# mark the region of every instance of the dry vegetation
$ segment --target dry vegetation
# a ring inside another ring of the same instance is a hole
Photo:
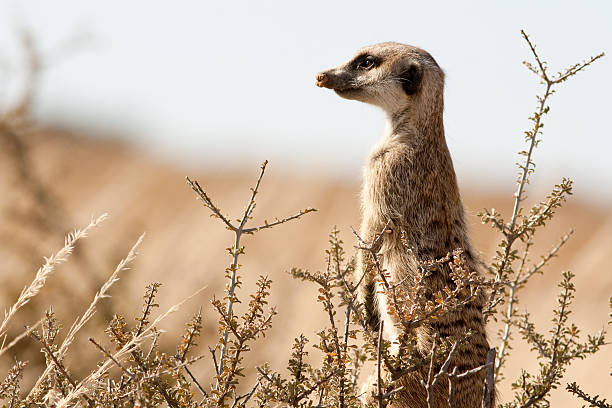
[[[63,132],[37,129],[28,114],[35,86],[28,86],[17,106],[4,112],[0,121],[1,167],[0,277],[6,313],[0,324],[2,369],[7,373],[0,384],[0,399],[8,406],[277,406],[360,406],[363,365],[375,366],[375,405],[384,407],[398,392],[392,381],[410,370],[426,369],[425,391],[447,386],[473,373],[450,371],[448,361],[470,336],[438,339],[428,357],[413,353],[414,339],[407,333],[396,354],[380,335],[366,333],[361,307],[353,296],[357,283],[349,280],[355,250],[369,251],[372,245],[351,234],[349,225],[358,224],[357,187],[318,180],[264,176],[266,163],[247,197],[249,179],[242,174],[222,175],[207,174],[187,181],[201,203],[184,184],[181,171],[158,164],[113,143],[73,138]],[[497,347],[488,365],[477,368],[496,381],[501,405],[511,407],[581,405],[604,407],[612,355],[604,346],[604,330],[612,288],[607,259],[612,243],[612,218],[607,211],[577,203],[564,204],[572,188],[570,180],[563,179],[544,200],[526,207],[526,186],[534,171],[533,154],[540,141],[543,117],[548,113],[548,101],[557,86],[599,58],[601,54],[552,77],[525,35],[536,62],[526,66],[540,78],[544,88],[528,131],[514,199],[473,191],[465,193],[468,208],[496,208],[481,213],[482,225],[472,216],[475,246],[481,249],[489,273],[481,280],[463,268],[461,251],[423,267],[423,281],[439,267],[451,267],[455,286],[426,297],[420,284],[409,293],[400,293],[381,269],[377,270],[382,287],[391,299],[391,312],[402,316],[405,331],[464,305],[480,290],[489,296],[490,343]],[[24,37],[30,85],[35,84],[42,59],[30,37]],[[87,226],[68,234],[63,244],[60,237],[80,222]],[[306,203],[320,209],[313,215],[310,209],[294,212]],[[597,351],[599,357],[578,361]],[[112,213],[92,218],[91,213]]]

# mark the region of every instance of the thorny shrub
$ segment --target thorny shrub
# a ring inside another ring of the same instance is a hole
[[[454,380],[486,370],[482,407],[491,407],[493,383],[501,381],[511,348],[512,333],[517,333],[529,344],[540,364],[537,373],[522,371],[514,383],[515,396],[501,407],[547,407],[550,392],[560,384],[568,364],[597,352],[604,343],[604,331],[581,339],[578,327],[569,321],[575,290],[572,273],[563,271],[557,305],[552,312],[553,327],[547,335],[540,332],[527,313],[518,313],[518,295],[534,275],[539,274],[570,237],[571,230],[536,265],[527,261],[536,236],[572,192],[572,182],[564,178],[542,202],[527,210],[522,207],[526,187],[535,169],[533,154],[541,139],[544,116],[549,112],[548,101],[557,86],[602,57],[603,53],[551,76],[526,33],[522,32],[536,63],[524,63],[544,84],[544,94],[537,96],[537,109],[530,118],[533,126],[525,132],[526,150],[522,151],[513,210],[507,219],[493,209],[481,212],[482,221],[496,229],[501,236],[498,250],[482,276],[467,268],[461,250],[420,266],[421,277],[413,287],[403,291],[380,266],[375,249],[385,230],[370,243],[355,234],[358,250],[368,252],[374,261],[380,292],[388,297],[389,312],[397,317],[403,333],[397,345],[383,338],[383,324],[377,334],[368,330],[363,308],[355,293],[363,278],[354,281],[354,259],[347,256],[337,228],[331,231],[326,267],[316,273],[296,268],[290,274],[319,288],[316,301],[328,318],[327,326],[320,329],[313,340],[297,333],[285,372],[265,364],[257,368],[257,376],[244,386],[244,356],[251,351],[251,344],[270,329],[276,310],[267,304],[272,280],[261,275],[243,313],[235,313],[234,306],[242,296],[239,258],[245,251],[240,238],[288,222],[316,210],[308,208],[289,217],[254,226],[250,224],[267,162],[263,165],[244,212],[235,220],[224,215],[197,181],[186,180],[203,204],[234,235],[234,243],[228,250],[232,260],[225,272],[227,285],[222,297],[211,300],[213,312],[218,316],[218,341],[203,354],[197,342],[202,326],[202,309],[189,320],[174,350],[160,350],[158,324],[184,302],[153,318],[161,283],[154,282],[145,288],[142,311],[133,323],[118,312],[108,324],[105,340],[90,338],[91,345],[100,351],[101,360],[86,378],[76,378],[66,363],[67,352],[76,335],[89,319],[136,255],[142,236],[94,297],[88,309],[75,322],[62,341],[55,310],[47,310],[41,320],[7,343],[6,326],[21,308],[36,296],[58,264],[67,260],[77,243],[106,217],[94,218],[88,226],[67,236],[64,247],[45,260],[31,284],[24,289],[15,303],[8,308],[0,325],[1,356],[26,336],[39,345],[47,366],[30,390],[19,387],[28,362],[17,360],[0,384],[0,398],[7,407],[28,406],[132,407],[136,406],[207,407],[287,406],[294,407],[360,407],[364,404],[360,373],[365,364],[374,366],[376,381],[372,397],[379,407],[387,406],[401,388],[393,384],[402,375],[429,366],[429,374],[422,384],[427,393],[445,378],[451,395]],[[490,349],[486,365],[464,372],[450,369],[450,360],[472,334],[436,339],[429,355],[418,354],[413,329],[463,307],[483,291],[487,295],[486,318],[502,322],[497,349]],[[452,284],[426,297],[426,279],[439,268],[450,268]],[[19,140],[19,109],[1,117],[0,132],[6,141]],[[567,390],[591,406],[611,408],[605,399],[587,394],[577,383],[567,384]],[[214,376],[207,380],[197,377],[188,367],[200,358],[208,358],[214,368]]]

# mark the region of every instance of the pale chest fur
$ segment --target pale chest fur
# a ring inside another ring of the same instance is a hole
[[[413,223],[418,221],[420,207],[421,207],[418,188],[414,181],[419,172],[415,162],[415,153],[413,147],[396,137],[387,136],[371,150],[364,172],[362,191],[362,204],[363,216],[368,219],[368,224],[379,231],[390,221],[396,228],[411,228]]]

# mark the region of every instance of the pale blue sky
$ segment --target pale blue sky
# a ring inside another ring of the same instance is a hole
[[[520,64],[531,56],[519,33],[524,27],[555,71],[603,50],[611,54],[559,89],[551,101],[551,113],[546,120],[544,141],[536,156],[539,174],[534,188],[571,175],[576,181],[576,194],[603,202],[612,202],[612,132],[610,128],[612,81],[612,1],[415,2],[355,1],[246,1],[226,2],[196,1],[62,1],[0,0],[0,55],[14,67],[19,62],[14,32],[21,24],[33,27],[43,49],[51,49],[79,28],[93,33],[93,44],[53,65],[45,74],[35,107],[39,120],[85,129],[99,128],[117,134],[165,158],[192,166],[253,166],[267,157],[278,171],[295,169],[357,179],[368,150],[382,134],[384,116],[376,108],[341,99],[332,92],[314,87],[314,73],[346,60],[360,46],[391,40],[420,46],[431,52],[447,73],[445,118],[447,138],[461,182],[466,185],[477,180],[485,186],[508,190],[514,181],[516,152],[522,148],[522,131],[529,125],[526,119],[536,104],[537,79]],[[4,103],[10,96],[13,83],[2,80]]]

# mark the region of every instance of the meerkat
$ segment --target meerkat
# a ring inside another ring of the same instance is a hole
[[[418,267],[425,262],[442,258],[457,248],[461,249],[471,270],[479,270],[479,263],[469,240],[463,207],[450,154],[446,143],[443,122],[444,73],[432,56],[420,48],[398,43],[388,42],[360,49],[348,62],[317,74],[316,85],[334,90],[342,98],[365,102],[382,108],[388,117],[388,128],[380,142],[372,149],[365,167],[362,191],[362,221],[360,236],[370,243],[388,225],[388,230],[383,234],[378,251],[383,268],[393,282],[400,282],[404,285],[414,285],[419,273]],[[423,356],[430,352],[434,336],[445,337],[473,332],[468,345],[462,348],[451,363],[460,373],[485,364],[489,348],[482,311],[486,299],[481,293],[473,301],[459,311],[450,313],[431,323],[415,329],[418,350]],[[380,318],[384,321],[385,337],[393,342],[401,335],[399,326],[387,312],[386,296],[377,291],[376,274],[369,271],[373,266],[365,251],[358,251],[356,278],[364,277],[358,291],[371,330],[378,331]],[[481,372],[453,382],[453,407],[468,408],[481,406],[485,373]],[[422,370],[402,376],[397,382],[404,387],[392,406],[416,408],[427,407],[426,392],[421,382],[427,373]],[[426,281],[433,292],[454,284],[447,269],[442,268]],[[433,407],[448,407],[448,383],[442,384],[433,391]]]

